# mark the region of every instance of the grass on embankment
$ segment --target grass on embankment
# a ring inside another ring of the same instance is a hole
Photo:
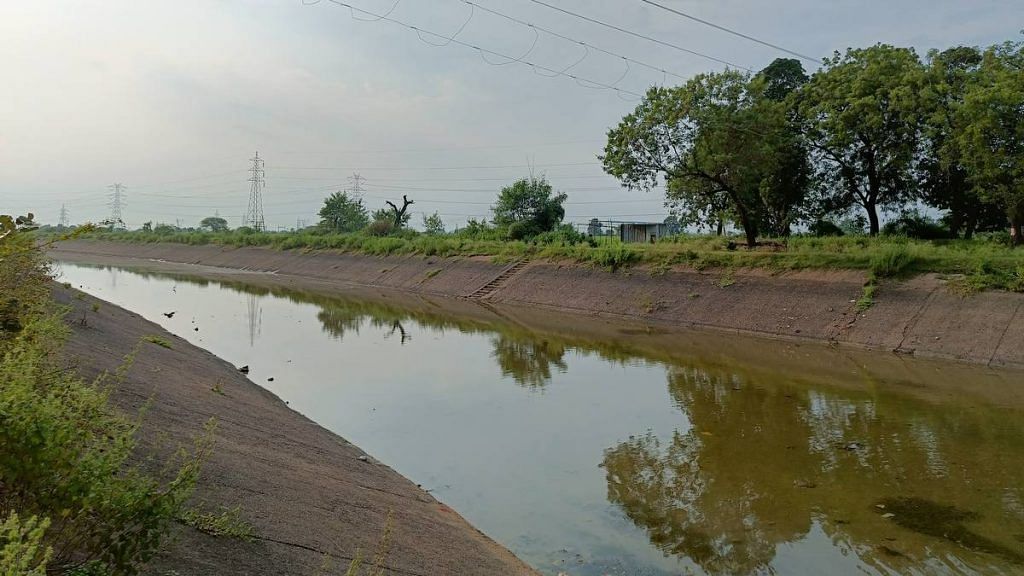
[[[479,240],[450,235],[432,236],[407,232],[398,237],[379,237],[362,234],[320,234],[307,232],[249,233],[230,232],[224,233],[185,232],[163,235],[150,232],[97,232],[85,237],[97,239],[141,243],[166,242],[192,245],[261,246],[277,249],[328,249],[373,255],[489,256],[499,261],[526,259],[563,259],[615,269],[630,265],[647,264],[663,268],[673,265],[683,265],[698,269],[718,267],[733,268],[761,268],[770,270],[833,269],[865,270],[876,278],[899,277],[929,272],[963,276],[954,280],[954,287],[965,294],[990,288],[1024,292],[1024,250],[1014,250],[1000,242],[990,239],[927,241],[895,237],[846,236],[842,237],[794,237],[750,250],[742,246],[730,248],[729,238],[706,236],[679,236],[665,239],[655,244],[626,244],[603,238],[596,246],[586,242],[541,244],[521,241]]]

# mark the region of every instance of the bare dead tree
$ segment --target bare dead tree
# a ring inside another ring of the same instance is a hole
[[[394,213],[394,227],[397,229],[402,226],[407,212],[408,207],[415,203],[414,201],[408,200],[406,195],[402,196],[403,205],[400,210],[395,204],[390,201],[385,201],[388,206],[390,206]]]

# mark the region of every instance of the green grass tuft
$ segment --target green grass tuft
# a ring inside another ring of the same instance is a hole
[[[168,349],[173,349],[171,343],[165,339],[158,336],[152,335],[148,335],[143,337],[143,341],[149,342]]]
[[[254,528],[241,517],[240,506],[230,509],[223,509],[220,514],[193,509],[184,511],[178,518],[181,522],[204,533],[217,537],[233,538],[251,542],[254,536]]]

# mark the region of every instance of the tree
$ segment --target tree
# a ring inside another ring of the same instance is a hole
[[[778,58],[762,70],[757,75],[766,82],[763,94],[765,98],[778,102],[783,102],[793,93],[810,80],[800,61],[796,59]]]
[[[970,182],[981,199],[999,206],[1005,213],[1010,223],[1012,246],[1023,244],[1022,227],[1024,223],[1024,71],[1024,41],[991,47],[986,51],[975,81],[968,88],[957,119],[964,124],[959,139],[963,161]]]
[[[896,47],[880,44],[866,49],[850,49],[825,61],[825,66],[800,90],[798,107],[809,141],[823,169],[822,174],[832,193],[831,199],[839,209],[860,206],[868,216],[870,234],[877,235],[879,231],[879,210],[899,206],[914,195],[913,168],[921,133],[920,125],[924,117],[926,77],[923,65],[913,49]]]
[[[751,82],[750,76],[736,71],[698,75],[679,88],[651,88],[634,112],[626,116],[616,128],[610,131],[602,160],[606,172],[616,177],[629,189],[649,190],[665,179],[668,200],[685,224],[700,218],[705,222],[717,222],[724,207],[744,230],[748,246],[755,246],[764,212],[763,194],[770,193],[771,181],[778,169],[787,127],[783,108],[763,97],[764,82]]]
[[[597,218],[593,218],[588,222],[587,233],[590,236],[599,236],[602,234],[603,224]]]
[[[384,201],[391,209],[390,217],[395,230],[406,226],[412,215],[407,212],[409,206],[413,205],[415,201],[408,200],[406,195],[402,195],[402,200],[403,204],[400,210],[396,204],[389,201]],[[387,211],[378,211],[375,215],[375,219],[379,219],[376,216]]]
[[[436,212],[429,216],[424,214],[423,219],[424,232],[429,235],[443,235],[445,231],[444,223],[439,214]]]
[[[354,232],[366,227],[369,222],[366,210],[361,199],[349,196],[347,192],[336,192],[324,200],[324,205],[319,212],[321,219],[320,225],[325,228],[337,232]]]
[[[784,116],[786,128],[776,134],[775,150],[777,155],[775,168],[763,184],[761,191],[763,208],[760,227],[777,237],[789,237],[793,222],[807,214],[801,214],[809,189],[813,170],[810,162],[808,148],[795,110],[794,95],[809,79],[801,63],[794,59],[777,59],[758,74],[755,80],[762,83],[761,94],[766,101],[761,105],[773,109],[773,113]]]
[[[207,217],[201,220],[200,225],[200,229],[212,232],[224,232],[229,230],[227,220],[218,216],[210,216],[212,217]]]
[[[493,220],[496,226],[507,228],[510,237],[517,239],[527,238],[553,229],[564,219],[565,211],[563,205],[567,198],[565,193],[554,194],[552,186],[543,177],[539,178],[530,177],[521,179],[501,190],[496,203],[491,209],[494,214]]]
[[[928,114],[925,124],[922,158],[919,167],[920,190],[924,203],[948,212],[946,219],[950,237],[958,237],[962,231],[965,238],[971,238],[976,230],[1000,228],[1005,221],[1002,209],[981,200],[975,188],[968,180],[967,170],[962,161],[961,148],[964,116],[961,111],[968,88],[977,76],[984,57],[978,48],[959,46],[941,52],[934,50],[929,53],[928,72]]]

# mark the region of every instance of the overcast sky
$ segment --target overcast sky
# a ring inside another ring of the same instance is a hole
[[[556,11],[529,0],[474,0],[479,9],[459,0],[353,0],[354,6],[389,17],[420,29],[450,35],[464,25],[456,39],[492,52],[517,56],[548,69],[561,70],[579,61],[571,73],[624,92],[582,86],[567,77],[546,78],[538,70],[460,45],[429,46],[442,40],[388,21],[354,21],[348,9],[325,0],[307,5],[298,0],[83,0],[40,2],[11,0],[0,3],[0,213],[35,211],[40,222],[55,223],[64,203],[72,223],[101,220],[109,214],[107,185],[120,181],[128,189],[124,219],[133,228],[146,221],[192,224],[217,212],[236,227],[247,205],[247,161],[257,150],[266,163],[264,206],[268,227],[294,227],[298,218],[312,224],[325,194],[347,187],[346,178],[356,171],[366,179],[364,198],[371,209],[405,193],[415,200],[416,225],[422,212],[439,212],[450,228],[472,215],[487,216],[489,204],[502,184],[535,171],[569,194],[569,219],[661,220],[666,214],[658,193],[626,192],[602,172],[596,159],[606,131],[637,104],[631,99],[652,84],[675,83],[698,72],[723,69],[721,63],[632,37]],[[925,51],[957,44],[984,45],[1018,38],[1024,23],[1024,0],[663,0],[664,4],[804,54],[823,56],[844,48],[884,42]],[[756,71],[784,54],[632,0],[545,0],[557,6]],[[486,12],[485,7],[669,72],[657,72],[584,47]]]

